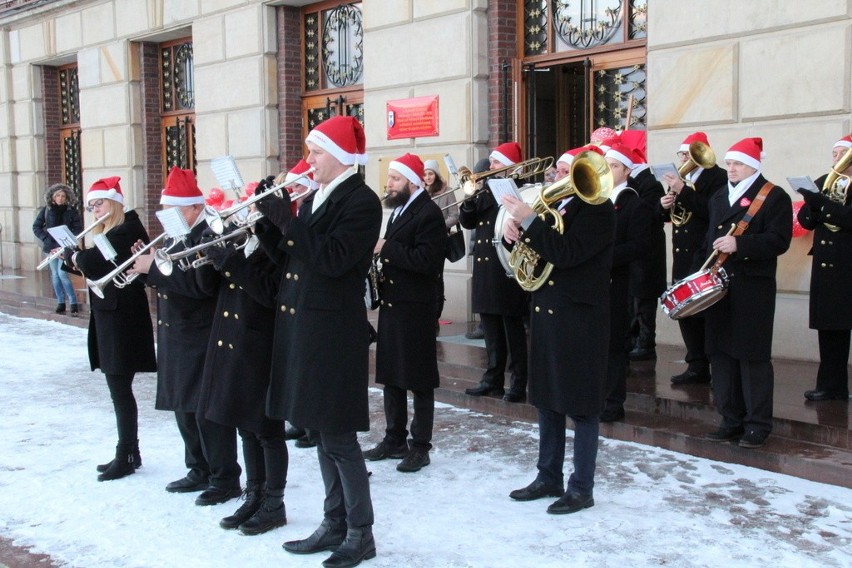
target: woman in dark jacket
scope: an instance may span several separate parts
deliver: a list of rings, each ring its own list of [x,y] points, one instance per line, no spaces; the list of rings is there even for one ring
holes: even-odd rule
[[[49,233],[47,229],[63,225],[67,226],[74,235],[78,235],[83,229],[82,218],[73,201],[73,193],[67,185],[61,184],[54,184],[47,189],[44,196],[46,205],[39,210],[33,225],[33,231],[35,235],[42,243],[42,250],[47,256],[60,246]],[[49,263],[52,284],[57,302],[56,313],[65,313],[66,305],[66,299],[70,306],[71,315],[78,313],[78,305],[73,285],[67,272],[61,269],[62,259],[57,257]]]
[[[132,389],[132,382],[136,372],[156,372],[153,331],[148,302],[143,283],[138,280],[121,289],[109,283],[104,289],[104,299],[90,292],[89,299],[91,310],[88,338],[88,351],[92,371],[100,368],[105,375],[115,411],[118,434],[118,443],[114,460],[98,467],[100,481],[117,479],[133,473],[141,464],[137,435],[137,405]],[[116,252],[115,264],[120,264],[131,256],[131,248],[138,239],[148,243],[148,236],[136,211],[123,211],[123,196],[116,176],[96,181],[87,194],[88,210],[99,218],[110,212],[109,216],[92,232],[103,233]],[[66,255],[66,259],[91,280],[96,280],[110,273],[115,267],[96,247]]]

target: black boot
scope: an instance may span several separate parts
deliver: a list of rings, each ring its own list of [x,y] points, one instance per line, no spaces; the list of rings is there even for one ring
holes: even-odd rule
[[[257,511],[248,519],[239,526],[239,530],[246,535],[254,535],[261,534],[278,527],[286,525],[287,521],[286,516],[286,510],[283,500],[284,489],[267,489],[261,504]]]
[[[347,568],[357,566],[361,561],[371,559],[376,556],[376,549],[371,527],[365,527],[358,529],[352,528],[348,529],[345,540],[343,542],[331,556],[322,563],[324,568]]]
[[[326,518],[322,522],[312,535],[304,539],[284,542],[282,547],[289,552],[297,554],[311,554],[322,551],[336,550],[344,541],[347,535],[346,523],[342,519],[338,521]]]
[[[137,469],[141,467],[142,465],[141,455],[139,449],[138,439],[133,446],[134,467]],[[96,466],[96,470],[100,473],[106,472],[112,464],[114,460],[111,460],[109,463],[101,464]]]
[[[66,311],[66,304],[64,303],[58,303],[55,310],[55,313],[60,314],[64,314]]]
[[[136,469],[134,463],[133,444],[120,444],[117,445],[115,458],[104,472],[98,475],[98,481],[107,481],[121,478],[134,473]]]
[[[490,395],[495,396],[502,397],[505,392],[503,387],[494,385],[482,379],[478,386],[465,389],[465,394],[472,396],[486,396]]]
[[[527,380],[513,377],[509,391],[503,396],[503,400],[507,402],[517,403],[518,402],[525,402],[527,397],[526,392]]]
[[[222,519],[219,524],[222,529],[235,529],[254,515],[260,509],[263,499],[263,493],[261,484],[257,483],[248,483],[243,495],[245,501],[233,514]]]

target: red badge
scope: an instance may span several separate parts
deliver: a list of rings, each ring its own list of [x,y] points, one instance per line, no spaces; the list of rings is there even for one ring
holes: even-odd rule
[[[751,200],[745,197],[744,197],[740,200],[739,205],[742,207],[748,207],[750,204],[751,206]]]

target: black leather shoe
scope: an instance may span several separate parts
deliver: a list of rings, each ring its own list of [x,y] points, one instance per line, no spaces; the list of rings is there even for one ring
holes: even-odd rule
[[[325,568],[350,568],[359,565],[361,561],[371,559],[376,556],[376,551],[375,542],[370,528],[363,529],[349,529],[346,534],[345,540],[335,552],[321,564]]]
[[[548,484],[540,480],[536,479],[531,484],[524,488],[512,491],[509,495],[511,499],[518,501],[530,501],[539,499],[545,497],[561,497],[564,493],[564,489],[560,486]]]
[[[703,383],[710,383],[711,378],[709,373],[701,373],[688,369],[685,372],[671,377],[671,383],[674,385],[696,384]]]
[[[594,506],[594,500],[592,495],[585,495],[572,491],[567,493],[562,497],[547,508],[547,513],[552,514],[567,514],[574,513],[587,508]]]
[[[285,433],[285,439],[288,440],[298,439],[306,436],[306,430],[291,425],[286,428]]]
[[[280,498],[269,503],[264,502],[262,506],[258,509],[252,517],[248,519],[239,526],[240,533],[251,536],[264,533],[287,524],[286,512],[286,508]]]
[[[362,452],[364,459],[371,461],[377,461],[390,458],[393,459],[401,459],[406,457],[409,453],[409,449],[407,445],[397,446],[390,445],[387,441],[384,440],[373,448]]]
[[[301,448],[303,449],[316,447],[316,443],[310,439],[307,435],[297,438],[294,444],[297,448]]]
[[[465,338],[473,340],[484,339],[484,331],[480,328],[475,329],[475,330],[465,333]]]
[[[417,449],[413,449],[406,456],[396,467],[397,471],[402,472],[416,472],[431,463],[428,450]]]
[[[472,396],[489,396],[487,395],[502,397],[505,393],[505,389],[501,386],[495,386],[482,380],[478,386],[466,389],[465,390],[465,394]]]
[[[744,427],[719,427],[717,430],[706,435],[705,439],[710,441],[717,442],[731,441],[739,439],[744,433]]]
[[[252,517],[260,508],[263,502],[263,492],[259,485],[248,486],[243,495],[245,502],[231,515],[221,519],[219,524],[222,529],[235,529]]]
[[[328,519],[324,519],[321,524],[312,535],[305,539],[285,542],[282,546],[286,551],[297,554],[311,554],[323,551],[337,550],[344,541],[347,535],[347,529],[345,524],[341,523],[335,523]]]
[[[751,429],[749,429],[740,439],[738,445],[743,448],[752,449],[762,447],[765,443],[770,433]]]
[[[810,401],[842,400],[849,400],[849,395],[847,394],[824,390],[809,390],[804,393],[805,398]]]
[[[206,506],[224,503],[231,499],[236,498],[242,495],[242,490],[240,487],[228,488],[222,488],[211,486],[202,492],[195,500],[195,504],[199,506]]]
[[[209,482],[207,478],[199,478],[189,475],[188,475],[183,478],[169,483],[166,487],[166,492],[178,493],[182,493],[202,491],[206,490],[209,486]]]
[[[638,361],[657,360],[657,355],[655,349],[651,348],[635,348],[629,352],[629,359],[632,361]]]
[[[622,405],[618,407],[613,407],[605,409],[600,416],[600,422],[605,423],[610,423],[623,420],[625,417],[625,411]]]
[[[514,403],[526,402],[526,393],[514,391],[511,390],[503,396],[503,400],[507,402]]]

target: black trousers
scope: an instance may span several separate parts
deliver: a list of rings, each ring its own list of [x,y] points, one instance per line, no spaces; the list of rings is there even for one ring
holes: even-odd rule
[[[656,318],[658,307],[658,298],[646,298],[632,297],[630,304],[631,325],[630,326],[632,342],[632,347],[644,349],[655,349],[656,343]]]
[[[539,456],[537,466],[539,473],[537,478],[545,483],[563,486],[563,467],[566,443],[566,415],[547,409],[539,408]],[[570,416],[575,426],[573,457],[574,470],[569,478],[567,490],[590,496],[593,492],[599,431],[599,416]]]
[[[743,427],[747,430],[752,429],[768,435],[772,429],[774,378],[773,366],[770,360],[741,360],[719,351],[709,357],[713,371],[713,401],[722,418],[722,427]]]
[[[616,352],[610,351],[608,358],[607,375],[605,389],[605,409],[610,410],[615,410],[621,408],[626,400],[626,383],[629,364],[629,358],[626,352]]]
[[[408,433],[406,429],[407,423],[407,390],[394,386],[385,386],[383,394],[384,407],[387,425],[386,430],[386,441],[395,448],[406,444]],[[434,389],[424,389],[422,390],[412,390],[413,402],[413,416],[411,422],[412,447],[427,451],[432,447],[431,443],[434,419]]]
[[[138,406],[132,388],[134,373],[129,374],[106,374],[106,380],[115,414],[119,444],[136,445],[138,438]]]
[[[850,349],[850,330],[818,330],[818,335],[820,358],[820,363],[816,380],[816,390],[822,390],[849,395],[848,380],[848,361]]]
[[[242,443],[247,486],[255,485],[275,490],[285,488],[289,462],[289,456],[284,433],[285,429],[283,421],[273,421],[281,427],[272,435],[261,435],[241,428],[238,430]]]
[[[239,488],[241,468],[237,460],[236,428],[209,421],[197,415],[203,453],[209,466],[210,472],[209,478],[211,486],[222,488]]]
[[[702,374],[709,372],[709,361],[705,351],[705,321],[702,316],[697,315],[678,320],[679,326],[686,350],[685,360],[688,365],[688,369],[696,372]]]
[[[308,430],[309,439],[316,443],[318,459],[325,490],[324,517],[336,525],[346,524],[350,528],[361,528],[373,526],[374,518],[368,474],[356,432],[334,433],[312,430]]]
[[[195,479],[209,479],[210,475],[210,467],[205,456],[202,446],[201,435],[196,417],[196,413],[190,412],[175,411],[175,417],[179,432],[184,442],[185,456],[185,465],[190,471],[188,477]]]
[[[527,379],[528,363],[526,335],[522,317],[509,316],[481,313],[480,319],[483,330],[487,356],[487,368],[483,376],[482,380],[495,387],[503,387],[505,383],[505,374],[507,363],[510,357],[509,365],[512,375],[512,385],[521,382],[525,388]]]

